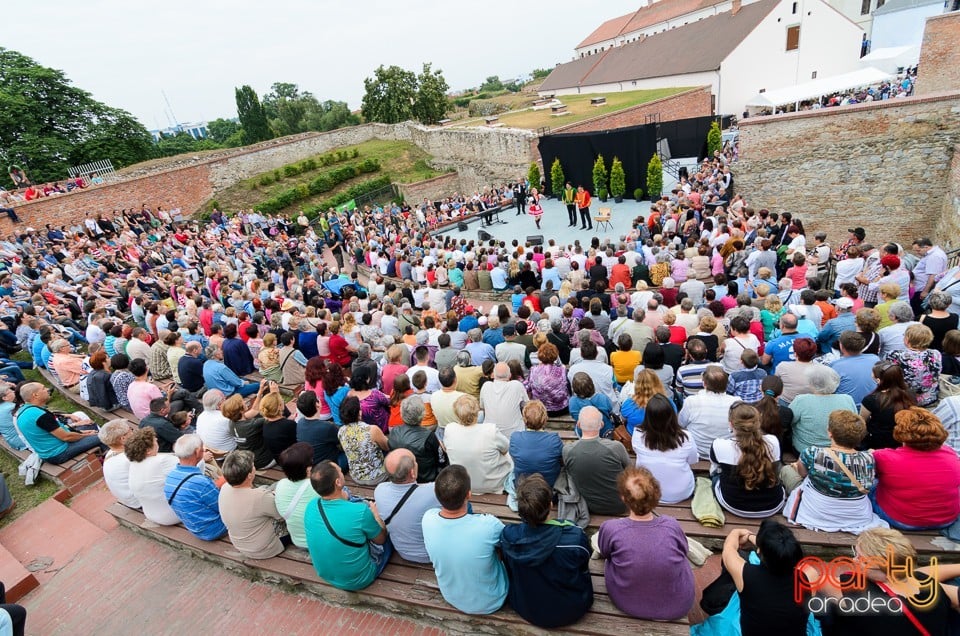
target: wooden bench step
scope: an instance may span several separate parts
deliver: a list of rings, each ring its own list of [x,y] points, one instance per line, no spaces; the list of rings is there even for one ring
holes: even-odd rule
[[[280,556],[263,560],[246,559],[236,552],[226,538],[212,542],[198,540],[181,526],[156,526],[145,521],[142,513],[114,503],[107,511],[123,526],[144,535],[263,580],[293,586],[333,603],[366,606],[374,609],[442,623],[444,630],[451,633],[496,633],[511,634],[544,632],[527,623],[508,607],[488,616],[471,616],[460,613],[443,600],[432,568],[428,565],[407,562],[395,554],[381,576],[370,587],[358,592],[347,592],[331,587],[318,577],[306,553],[299,548],[289,548]],[[606,592],[601,561],[590,562],[595,598],[591,612],[576,624],[563,629],[563,633],[584,634],[619,634],[625,632],[662,635],[688,634],[690,628],[686,622],[654,622],[635,619],[625,615],[615,607]]]

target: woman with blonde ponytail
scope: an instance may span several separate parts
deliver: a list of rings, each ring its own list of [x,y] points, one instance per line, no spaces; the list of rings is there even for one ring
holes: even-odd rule
[[[736,515],[747,518],[765,518],[777,513],[784,505],[786,493],[778,475],[780,459],[780,445],[776,436],[762,433],[759,411],[752,406],[742,402],[736,402],[730,407],[729,416],[731,438],[714,440],[710,453],[711,467],[715,495],[723,508]]]

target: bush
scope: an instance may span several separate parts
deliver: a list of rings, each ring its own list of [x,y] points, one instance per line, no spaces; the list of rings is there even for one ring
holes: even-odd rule
[[[347,165],[339,167],[319,175],[308,183],[300,184],[295,187],[288,189],[261,203],[256,209],[263,213],[273,213],[281,210],[303,199],[330,191],[338,185],[365,173],[370,173],[379,171],[381,167],[379,162],[372,158],[367,158],[355,165]],[[343,152],[343,156],[349,156],[348,152]],[[345,201],[349,201],[348,197]]]
[[[707,135],[707,157],[713,157],[714,153],[722,148],[722,134],[718,121],[713,121]]]
[[[269,186],[275,181],[274,177],[272,173],[266,173],[261,175],[258,182],[260,186]]]
[[[470,117],[477,117],[490,116],[509,111],[509,106],[498,102],[476,98],[469,102],[468,113]]]
[[[647,172],[647,190],[650,197],[659,197],[662,191],[663,181],[662,173],[663,169],[661,161],[658,154],[654,154],[648,163]]]
[[[610,193],[615,197],[621,197],[624,195],[626,186],[625,183],[625,175],[622,163],[615,155],[612,164],[610,174]]]
[[[598,155],[594,164],[592,173],[594,193],[595,191],[599,196],[600,190],[607,191],[607,173],[603,157],[602,155]]]
[[[530,184],[530,188],[540,188],[541,178],[541,174],[538,166],[536,162],[532,162],[529,168],[527,177]]]
[[[319,213],[347,202],[390,185],[391,181],[390,176],[385,175],[351,186],[348,190],[320,203],[305,210],[305,214],[310,218],[315,218]]]
[[[634,191],[634,196],[635,200],[640,201],[642,200],[643,194],[643,189],[638,187]]]
[[[287,165],[283,167],[283,171],[284,177],[290,177],[297,176],[300,172],[298,167],[295,165]]]
[[[551,190],[553,195],[559,198],[565,187],[565,179],[562,167],[559,158],[556,157],[551,167]]]

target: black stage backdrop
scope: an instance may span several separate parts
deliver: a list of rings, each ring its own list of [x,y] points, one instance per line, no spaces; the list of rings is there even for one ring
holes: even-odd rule
[[[550,170],[555,158],[559,158],[566,178],[575,187],[582,185],[590,191],[593,196],[597,196],[592,183],[593,164],[598,154],[603,154],[608,173],[615,155],[623,162],[626,179],[626,196],[631,197],[634,190],[639,186],[647,195],[646,182],[647,165],[656,150],[657,126],[660,138],[668,141],[671,157],[696,157],[701,160],[706,154],[706,139],[713,117],[706,116],[696,118],[592,132],[560,134],[549,134],[540,138],[538,148],[543,162],[544,172],[543,178],[547,185],[547,192],[551,189]]]

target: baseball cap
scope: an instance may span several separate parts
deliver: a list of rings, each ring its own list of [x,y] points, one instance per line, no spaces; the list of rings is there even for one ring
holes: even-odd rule
[[[841,309],[852,309],[854,305],[853,299],[846,297],[841,297],[835,301],[836,308]]]

